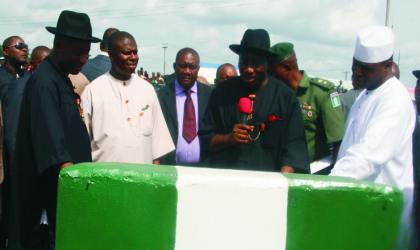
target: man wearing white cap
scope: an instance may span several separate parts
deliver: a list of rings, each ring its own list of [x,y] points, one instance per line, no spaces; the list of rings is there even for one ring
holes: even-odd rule
[[[335,176],[342,176],[395,186],[404,192],[404,210],[401,221],[401,228],[398,249],[410,249],[408,245],[413,234],[412,225],[413,181],[412,148],[412,136],[415,124],[415,112],[406,88],[392,73],[394,38],[393,32],[388,27],[380,26],[370,26],[360,30],[358,34],[352,67],[353,81],[359,86],[366,89],[359,96],[350,111],[345,127],[345,132],[339,153],[337,162],[330,175]]]

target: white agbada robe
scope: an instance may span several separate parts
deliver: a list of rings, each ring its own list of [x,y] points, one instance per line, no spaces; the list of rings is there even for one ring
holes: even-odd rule
[[[89,134],[91,140],[92,158],[94,162],[118,162],[152,164],[153,160],[158,158],[176,149],[175,148],[168,129],[155,91],[151,84],[133,74],[129,80],[123,81],[114,78],[108,72],[93,81],[85,89],[81,97],[81,105],[83,109],[84,118]],[[129,100],[127,104],[125,100]]]
[[[395,186],[403,192],[404,198],[404,204],[401,229],[401,236],[405,237],[411,228],[412,222],[413,187],[412,136],[415,125],[415,112],[408,93],[405,87],[397,78],[393,77],[374,90],[364,90],[352,106],[345,127],[345,132],[338,156],[338,160],[331,172],[330,176],[342,176]]]

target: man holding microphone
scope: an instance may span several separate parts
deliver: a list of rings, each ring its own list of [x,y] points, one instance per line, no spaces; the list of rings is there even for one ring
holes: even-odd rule
[[[299,103],[294,92],[281,81],[268,76],[267,72],[268,60],[276,55],[269,51],[270,45],[269,34],[264,30],[246,30],[240,45],[230,45],[230,49],[239,55],[239,66],[240,76],[231,78],[219,85],[213,92],[210,98],[209,105],[203,119],[204,126],[200,129],[199,134],[202,150],[202,157],[208,157],[209,167],[249,170],[269,171],[293,173],[309,173],[309,159],[305,139],[303,120]],[[247,119],[240,119],[244,112]]]

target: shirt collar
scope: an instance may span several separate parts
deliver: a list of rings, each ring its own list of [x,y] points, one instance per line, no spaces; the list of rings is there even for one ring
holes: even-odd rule
[[[394,76],[387,80],[381,85],[377,88],[372,90],[367,90],[366,88],[366,94],[371,95],[369,94],[376,93],[382,93],[382,92],[387,90],[387,88],[393,84],[394,84],[398,81],[400,81]]]
[[[100,55],[106,56],[109,57],[108,53],[106,52],[101,51],[99,54]]]
[[[13,71],[4,64],[2,66],[3,69],[3,66],[7,73],[17,76],[15,75],[19,75],[19,77],[23,77],[27,71],[21,68],[17,70],[19,71],[17,73],[13,73]]]
[[[135,76],[133,73],[130,78],[131,79],[125,80],[121,80],[117,79],[114,77],[108,72],[104,74],[108,74],[115,82],[117,82],[121,83],[126,82],[126,86],[129,86],[133,78],[133,76]]]
[[[178,95],[182,92],[186,91],[185,90],[185,89],[180,86],[176,78],[175,80],[175,94]],[[197,81],[195,81],[193,86],[191,88],[192,92],[197,93]]]

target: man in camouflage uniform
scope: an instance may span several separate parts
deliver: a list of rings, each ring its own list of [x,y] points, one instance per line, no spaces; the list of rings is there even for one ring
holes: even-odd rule
[[[280,43],[271,47],[270,51],[279,55],[269,63],[270,74],[286,83],[296,94],[300,103],[304,122],[308,149],[311,162],[317,161],[331,155],[329,143],[333,145],[333,156],[332,167],[335,162],[340,144],[344,133],[344,119],[339,97],[335,85],[331,82],[325,79],[309,77],[305,71],[299,71],[293,44],[289,43]]]

